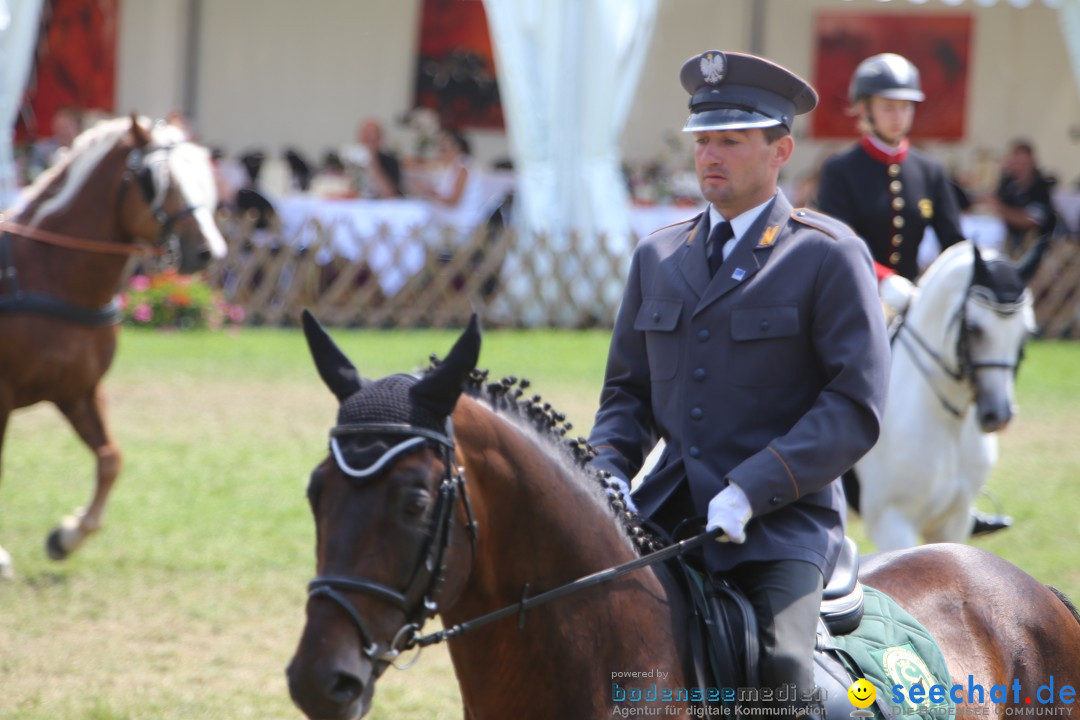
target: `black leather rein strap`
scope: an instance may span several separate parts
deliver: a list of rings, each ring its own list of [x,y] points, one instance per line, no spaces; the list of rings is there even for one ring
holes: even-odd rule
[[[647,566],[679,556],[719,537],[723,530],[717,529],[704,532],[647,555],[592,574],[532,597],[523,596],[519,602],[440,631],[419,637],[410,638],[405,645],[405,650],[415,646],[425,647],[442,642],[493,622],[515,614],[519,616],[519,625],[524,625],[524,613],[528,610],[581,590],[607,582]]]

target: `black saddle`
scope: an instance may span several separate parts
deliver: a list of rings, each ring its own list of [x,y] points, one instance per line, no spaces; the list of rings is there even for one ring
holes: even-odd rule
[[[698,688],[742,689],[759,687],[758,661],[760,656],[756,616],[748,599],[731,581],[693,567],[685,558],[677,558],[692,612],[689,636]],[[818,686],[826,688],[825,696],[846,698],[845,692],[851,681],[841,663],[827,649],[829,637],[847,634],[856,629],[863,615],[863,590],[858,581],[859,556],[856,544],[846,537],[835,569],[823,593],[815,675]],[[731,705],[731,700],[711,703],[704,696],[701,703]],[[844,692],[836,693],[841,686]]]

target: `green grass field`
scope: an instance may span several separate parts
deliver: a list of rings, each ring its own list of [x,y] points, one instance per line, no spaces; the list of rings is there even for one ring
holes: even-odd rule
[[[106,381],[113,430],[125,453],[125,467],[110,504],[104,529],[66,563],[49,562],[43,551],[44,538],[61,516],[89,500],[93,461],[51,405],[16,412],[8,428],[0,489],[0,543],[15,557],[17,579],[0,585],[0,718],[27,720],[84,719],[299,718],[287,695],[283,671],[302,629],[306,582],[314,572],[313,527],[304,496],[307,475],[322,456],[337,404],[315,374],[299,331],[245,330],[235,335],[219,333],[169,334],[124,330],[118,361]],[[1080,599],[1080,563],[1073,556],[1080,539],[1080,442],[1080,344],[1033,343],[1019,381],[1021,415],[1002,438],[1002,456],[989,487],[1016,521],[1014,529],[976,542]],[[496,374],[529,377],[535,389],[586,432],[599,394],[608,334],[500,331],[486,334],[480,363]],[[446,651],[436,647],[408,672],[389,671],[380,682],[371,718],[413,720],[462,717]],[[372,377],[422,367],[429,352],[445,353],[456,335],[442,332],[338,332],[333,334],[365,375]],[[852,534],[865,540],[857,520]]]

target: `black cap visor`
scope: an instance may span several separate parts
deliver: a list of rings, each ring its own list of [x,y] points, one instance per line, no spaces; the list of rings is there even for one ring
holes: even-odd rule
[[[757,112],[735,108],[722,108],[691,113],[682,132],[699,132],[729,130],[738,130],[773,127],[784,124],[778,120]]]

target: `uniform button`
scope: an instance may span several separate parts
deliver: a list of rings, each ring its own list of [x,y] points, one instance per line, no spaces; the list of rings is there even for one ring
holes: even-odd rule
[[[898,229],[903,228],[904,226],[904,218],[899,215],[893,217],[893,226]]]
[[[891,243],[893,247],[900,247],[903,241],[903,236],[900,234],[896,234],[891,238]]]
[[[892,209],[896,211],[902,210],[905,206],[905,202],[903,197],[895,197],[892,201]]]
[[[891,194],[897,195],[901,192],[903,185],[899,180],[895,180],[889,183],[889,187]]]
[[[700,457],[700,449],[695,446],[691,446],[688,450],[688,454],[693,458],[697,458]]]
[[[774,506],[779,506],[782,500],[780,496],[776,495],[771,498],[770,499],[770,504]]]
[[[890,264],[894,265],[894,266],[898,264],[901,258],[901,254],[898,252],[893,252],[889,257]]]
[[[895,163],[889,165],[888,169],[888,173],[890,177],[897,177],[900,175],[901,169],[900,165]]]
[[[698,368],[693,371],[692,375],[694,380],[699,381],[703,381],[706,376],[706,371],[702,368]]]
[[[659,322],[661,318],[661,314],[657,312],[652,315],[654,322]]]
[[[699,407],[695,407],[690,410],[690,415],[692,419],[696,420],[700,420],[703,416],[703,409]]]
[[[768,332],[770,325],[768,319],[762,319],[759,325],[760,332]]]
[[[697,334],[697,339],[701,342],[706,342],[710,337],[710,331],[707,329],[700,329]]]

